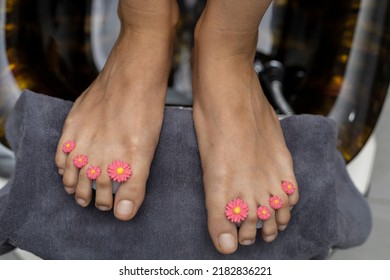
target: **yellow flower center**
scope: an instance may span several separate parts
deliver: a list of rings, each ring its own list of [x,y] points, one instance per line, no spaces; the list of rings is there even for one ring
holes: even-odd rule
[[[122,175],[124,172],[125,171],[123,167],[119,167],[116,169],[116,173],[119,175]]]
[[[95,174],[96,172],[95,168],[94,170],[93,168],[90,172],[91,174]]]
[[[82,157],[78,158],[78,162],[80,162],[80,163],[84,160],[81,158]]]
[[[262,210],[262,212],[260,212],[264,215],[268,213],[267,212],[266,210]]]
[[[275,205],[276,204],[279,204],[279,200],[275,199],[277,200],[274,200]]]
[[[68,148],[70,147],[70,144],[68,143],[67,142],[65,146]]]
[[[293,188],[292,187],[290,183],[287,188],[289,189]]]
[[[233,213],[237,215],[240,214],[241,210],[242,209],[238,206],[233,209]]]

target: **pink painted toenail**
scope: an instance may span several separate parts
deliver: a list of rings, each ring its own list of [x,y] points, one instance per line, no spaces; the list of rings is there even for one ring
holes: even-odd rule
[[[63,152],[68,154],[73,151],[76,145],[75,141],[71,140],[70,140],[66,142],[65,142],[62,147],[62,150]]]
[[[248,212],[248,206],[242,199],[238,198],[236,198],[228,203],[226,206],[225,210],[225,214],[228,220],[229,220],[234,223],[238,223],[245,220],[247,216]]]
[[[265,206],[260,206],[257,210],[257,215],[259,219],[264,221],[269,219],[271,216],[270,210]]]
[[[78,168],[79,169],[80,169],[87,165],[88,163],[88,157],[85,155],[80,154],[80,155],[75,156],[73,160],[73,162],[74,166]]]
[[[111,163],[108,167],[108,173],[110,177],[113,181],[120,182],[125,182],[132,175],[132,171],[130,165],[124,161],[116,160],[115,161]]]
[[[276,196],[271,196],[269,200],[270,206],[274,209],[280,209],[283,205],[283,201],[280,197]]]
[[[289,195],[290,195],[294,193],[296,189],[295,185],[291,182],[287,181],[282,181],[282,187],[283,191]]]
[[[92,180],[96,180],[100,175],[101,173],[101,169],[97,166],[90,166],[87,171],[87,177]]]

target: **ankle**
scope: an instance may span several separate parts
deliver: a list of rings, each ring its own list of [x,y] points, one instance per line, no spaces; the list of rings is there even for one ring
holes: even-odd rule
[[[232,31],[228,31],[216,30],[207,26],[207,23],[202,23],[200,27],[196,29],[194,36],[195,43],[195,47],[202,56],[207,57],[213,57],[216,59],[222,59],[226,58],[230,59],[243,61],[252,63],[256,52],[257,40],[257,32],[244,33],[240,33]]]
[[[176,32],[176,28],[180,18],[180,12],[176,0],[170,0],[168,1],[157,1],[152,5],[146,1],[143,3],[139,1],[120,1],[118,9],[118,14],[121,24],[122,31],[132,30],[138,32],[152,34],[156,36],[171,34]]]

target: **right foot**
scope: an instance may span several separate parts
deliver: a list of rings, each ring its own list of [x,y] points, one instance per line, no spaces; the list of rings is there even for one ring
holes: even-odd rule
[[[159,138],[163,117],[168,76],[169,76],[175,29],[179,13],[177,4],[175,0],[157,1],[123,1],[119,5],[119,14],[122,26],[120,35],[102,71],[94,82],[75,102],[65,122],[56,155],[56,164],[63,179],[66,192],[75,195],[76,202],[83,207],[89,205],[92,199],[92,181],[85,175],[89,166],[99,166],[102,171],[100,176],[96,179],[96,191],[95,206],[103,211],[114,209],[114,215],[121,220],[129,220],[134,217],[143,201],[150,167]],[[109,164],[115,160],[123,160],[131,165],[132,175],[127,181],[122,183],[113,200],[112,189],[112,182],[106,171]],[[79,154],[87,155],[89,160],[88,165],[79,170],[73,164],[72,159]],[[65,154],[62,150],[63,144],[69,140],[74,140],[77,147],[69,154]]]

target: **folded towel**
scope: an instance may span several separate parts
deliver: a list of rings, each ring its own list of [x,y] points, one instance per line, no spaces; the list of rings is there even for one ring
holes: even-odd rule
[[[208,234],[201,167],[191,109],[166,107],[160,141],[156,151],[147,185],[145,201],[134,219],[128,222],[117,221],[111,212],[101,212],[93,206],[82,208],[75,203],[74,197],[65,193],[60,176],[54,162],[54,156],[64,121],[73,103],[27,91],[21,96],[9,118],[6,127],[8,140],[16,156],[16,169],[6,188],[0,191],[0,252],[5,252],[16,246],[47,259],[302,259],[325,258],[332,247],[345,248],[358,245],[365,241],[371,229],[371,215],[367,202],[356,189],[347,174],[344,163],[336,148],[336,127],[334,122],[324,117],[307,115],[293,116],[282,120],[282,126],[288,147],[293,157],[295,171],[300,190],[300,202],[292,209],[292,217],[288,228],[279,234],[273,243],[263,242],[260,233],[254,245],[241,247],[232,255],[221,255],[214,247]]]

